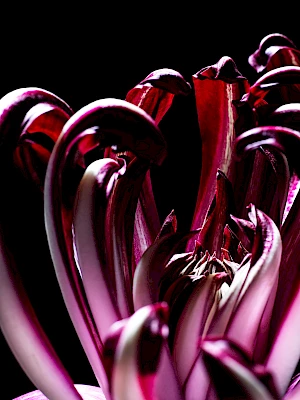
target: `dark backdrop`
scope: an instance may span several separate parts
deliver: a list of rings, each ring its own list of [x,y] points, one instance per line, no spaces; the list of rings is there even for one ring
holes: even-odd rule
[[[17,88],[33,86],[49,90],[63,99],[76,111],[93,101],[107,97],[125,98],[125,93],[155,69],[167,67],[177,70],[190,82],[192,75],[205,66],[216,63],[223,55],[232,57],[241,73],[253,83],[256,75],[248,63],[248,57],[257,47],[261,39],[267,34],[276,32],[284,34],[300,46],[300,40],[295,12],[292,8],[270,9],[261,10],[259,5],[243,2],[239,5],[223,4],[222,8],[213,2],[199,5],[184,3],[163,8],[161,3],[157,5],[150,3],[133,7],[130,3],[114,3],[110,5],[101,2],[96,6],[90,7],[84,3],[68,5],[44,3],[40,8],[31,9],[28,5],[4,11],[0,28],[1,38],[1,72],[0,97]],[[0,400],[10,400],[34,388],[14,359],[5,343],[1,337],[1,350],[2,374],[0,394]],[[66,344],[56,344],[75,383],[97,384],[77,340],[72,337]],[[62,339],[66,340],[67,332],[71,328],[66,316],[64,322],[52,327],[54,331],[60,330]],[[182,119],[180,127],[184,129]]]

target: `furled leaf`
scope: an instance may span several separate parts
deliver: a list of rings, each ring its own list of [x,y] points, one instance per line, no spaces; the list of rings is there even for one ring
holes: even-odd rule
[[[116,299],[119,311],[122,318],[126,318],[134,312],[132,294],[133,278],[135,267],[132,251],[134,246],[133,240],[134,236],[134,225],[136,210],[138,199],[146,173],[150,167],[150,163],[141,158],[135,157],[128,165],[122,178],[117,180],[109,200],[106,216],[105,225],[110,234],[106,234],[104,238],[106,245],[106,252],[109,266],[113,269],[115,286]]]
[[[236,215],[238,215],[242,218],[246,218],[247,207],[251,202],[258,208],[265,213],[280,227],[282,223],[285,206],[288,194],[290,174],[290,170],[286,155],[271,148],[266,145],[264,146],[259,146],[255,152],[253,159],[246,156],[250,153],[245,154],[242,164],[248,163],[249,174],[244,176],[243,183],[236,182],[235,193],[235,202],[237,205]],[[239,168],[239,161],[236,166]],[[253,160],[253,165],[249,164]],[[256,179],[259,174],[260,179]],[[239,179],[242,179],[241,174]]]
[[[22,188],[19,169],[32,181],[38,184],[43,191],[44,174],[52,147],[64,124],[73,113],[70,107],[61,99],[52,93],[42,89],[29,87],[15,90],[1,98],[0,103],[1,178],[1,185],[12,188],[8,191],[4,191],[1,197],[1,211],[0,215],[1,229],[0,239],[1,243],[0,264],[1,284],[0,307],[0,323],[3,334],[14,355],[26,374],[36,387],[46,395],[55,398],[61,395],[76,399],[82,399],[74,387],[71,379],[60,360],[48,338],[35,310],[36,304],[32,291],[32,284],[28,286],[28,278],[23,281],[26,267],[28,275],[32,278],[29,268],[36,262],[32,249],[33,244],[43,248],[43,240],[37,243],[35,233],[28,234],[28,225],[21,227],[25,220],[21,218],[26,202],[26,196],[23,192],[21,197],[16,195],[18,187]],[[47,270],[48,265],[46,255],[43,265],[43,279],[48,279],[48,283],[52,283],[52,271]],[[58,293],[55,286],[50,289],[54,297],[52,306],[64,306],[55,297]],[[33,152],[39,161],[40,169],[35,172]],[[30,263],[28,259],[29,255],[25,248],[30,239]],[[34,288],[37,292],[37,285],[42,286],[35,275]],[[61,314],[58,309],[56,317],[58,323]],[[38,225],[33,223],[30,230],[34,230]],[[30,202],[37,204],[33,195]],[[33,135],[38,129],[40,137]],[[29,187],[28,193],[34,193]],[[42,135],[46,140],[40,141]],[[48,138],[51,144],[47,147]],[[29,206],[25,211],[30,213]],[[26,230],[27,239],[23,236]],[[47,287],[44,292],[47,296]],[[37,255],[38,250],[34,249]]]
[[[170,259],[176,252],[191,236],[195,235],[199,231],[192,231],[187,233],[177,232],[166,235],[154,242],[147,250],[142,257],[136,269],[133,282],[133,301],[135,310],[147,305],[157,302],[159,298],[159,285],[166,265]]]
[[[199,338],[205,336],[206,330],[210,320],[216,308],[216,305],[219,299],[218,295],[218,291],[225,277],[226,273],[216,273],[200,277],[193,286],[192,292],[183,306],[183,309],[178,318],[174,340],[172,354],[174,361],[175,368],[177,372],[181,385],[183,385],[197,357],[199,350]]]
[[[271,349],[266,360],[266,366],[273,375],[280,393],[282,397],[287,389],[299,361],[300,353],[300,341],[298,331],[295,327],[299,326],[300,320],[299,315],[300,295],[299,284],[297,284],[297,291],[294,290],[293,297],[284,313],[283,317],[281,320],[281,324],[277,332]]]
[[[247,262],[241,271],[242,275],[237,272],[234,276],[233,281],[228,292],[228,296],[220,301],[219,311],[215,312],[215,317],[208,332],[209,335],[221,335],[226,334],[227,337],[239,344],[253,356],[255,345],[260,339],[259,332],[262,315],[270,321],[272,311],[272,307],[268,309],[268,316],[264,315],[266,306],[269,300],[270,296],[274,299],[273,295],[277,287],[278,276],[282,247],[279,231],[273,221],[263,213],[252,206],[252,208],[249,213],[250,219],[256,226],[256,231],[253,245],[250,266]]]
[[[77,195],[74,206],[74,238],[76,249],[76,253],[84,287],[88,302],[102,342],[112,323],[122,318],[116,302],[116,289],[113,283],[114,273],[110,271],[113,270],[107,259],[105,246],[106,224],[105,215],[108,201],[116,181],[120,175],[124,174],[126,167],[124,163],[105,158],[106,159],[96,160],[87,167],[79,185]]]
[[[205,220],[207,212],[215,194],[217,169],[221,170],[231,181],[232,173],[231,165],[233,145],[236,136],[234,123],[237,117],[237,112],[233,102],[239,99],[248,89],[248,83],[245,77],[241,75],[232,59],[228,57],[222,57],[216,64],[202,69],[193,76],[193,82],[195,93],[198,118],[202,143],[202,164],[201,175],[196,208],[193,219],[192,225],[192,229],[201,228]],[[193,245],[190,241],[188,249]]]
[[[269,339],[269,360],[268,362],[273,371],[281,391],[284,392],[287,387],[295,369],[299,359],[299,347],[297,331],[294,329],[297,324],[298,313],[296,316],[299,305],[299,261],[295,254],[298,254],[299,248],[300,238],[298,226],[299,214],[299,205],[300,197],[298,193],[283,225],[281,232],[283,248],[279,273],[279,281],[270,328],[271,335]],[[277,359],[282,359],[278,365],[276,365]]]
[[[278,33],[274,33],[265,36],[261,41],[257,50],[256,50],[249,56],[248,61],[251,66],[255,69],[257,73],[261,73],[279,67],[286,65],[300,65],[300,53],[293,41],[285,35]]]
[[[195,265],[198,259],[198,256],[195,258],[192,252],[186,253],[174,254],[166,265],[159,283],[159,300],[161,301],[165,299],[166,293],[170,290],[172,285],[179,277],[183,275],[183,272],[186,267],[191,264]]]
[[[234,344],[223,339],[208,340],[203,340],[201,346],[204,353],[203,357],[219,399],[234,399],[257,400],[265,399],[266,400],[279,400],[280,398],[271,376],[263,366],[253,364],[246,354]]]
[[[114,367],[112,377],[112,397],[121,400],[127,400],[131,399],[140,400],[151,400],[156,397],[159,400],[165,400],[169,398],[180,400],[182,399],[179,387],[174,372],[169,370],[173,368],[171,364],[166,365],[166,360],[162,359],[164,348],[164,344],[168,334],[167,317],[168,306],[164,303],[156,303],[141,308],[130,317],[121,333],[116,350]],[[161,369],[162,362],[164,368]]]
[[[281,126],[300,131],[300,103],[287,103],[275,108],[273,111],[266,116],[265,122],[260,125],[268,125]]]
[[[208,212],[203,226],[199,234],[198,240],[203,249],[207,250],[211,254],[215,253],[217,258],[220,258],[221,254],[221,249],[223,241],[223,233],[225,226],[229,221],[230,215],[235,213],[235,206],[231,184],[225,175],[218,169],[216,178],[217,184],[215,197]]]
[[[166,154],[164,141],[159,130],[151,117],[139,108],[125,101],[114,99],[100,99],[78,110],[66,123],[52,151],[47,170],[45,182],[45,217],[46,231],[51,254],[59,284],[69,313],[75,328],[95,374],[105,394],[107,394],[107,381],[101,360],[102,345],[89,308],[74,254],[72,230],[73,208],[77,189],[84,172],[82,161],[87,153],[92,149],[110,146],[117,146],[119,150],[130,150],[139,157],[151,162],[161,164]]]
[[[178,71],[166,68],[162,68],[154,71],[151,73],[137,85],[127,93],[125,100],[138,106],[147,112],[156,121],[157,125],[161,120],[172,104],[173,99],[175,95],[188,95],[191,91],[191,86]]]
[[[28,111],[24,117],[21,127],[21,131],[17,146],[14,152],[14,164],[19,167],[28,180],[33,180],[43,192],[44,181],[48,162],[55,143],[64,125],[73,113],[70,109],[68,113],[63,109],[57,105],[42,102],[37,104]]]
[[[178,71],[166,68],[162,69],[156,70],[151,73],[137,85],[128,92],[125,99],[131,103],[136,105],[145,111],[159,124],[173,104],[174,97],[178,95],[188,95],[191,91],[191,86]],[[134,236],[134,248],[135,264],[136,266],[145,250],[152,244],[160,228],[160,218],[156,207],[156,203],[152,187],[151,175],[149,170],[146,175],[142,188],[137,206]]]
[[[247,152],[258,148],[261,146],[267,146],[272,149],[283,152],[286,156],[289,164],[294,168],[296,173],[300,175],[298,159],[300,140],[300,133],[297,131],[289,128],[278,126],[260,126],[245,132],[238,137],[235,142],[235,153],[239,159]]]
[[[252,106],[259,105],[264,98],[268,95],[270,91],[274,91],[274,89],[280,89],[280,104],[275,104],[278,106],[287,103],[300,102],[300,66],[296,66],[284,66],[273,69],[267,72],[263,75],[252,85],[247,93],[243,96],[242,101],[247,101]],[[283,90],[285,86],[287,90]],[[278,102],[278,97],[275,98]]]

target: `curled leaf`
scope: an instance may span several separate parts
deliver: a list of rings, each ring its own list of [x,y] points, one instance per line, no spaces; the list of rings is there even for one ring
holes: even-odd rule
[[[222,57],[216,65],[202,69],[197,73],[193,75],[193,79],[196,101],[198,120],[202,144],[202,160],[201,175],[196,206],[193,218],[192,229],[202,228],[207,212],[215,194],[217,170],[219,170],[223,173],[231,180],[235,169],[232,169],[232,158],[233,144],[236,136],[235,127],[235,121],[238,116],[234,101],[239,100],[248,88],[248,82],[238,71],[233,60],[228,57]],[[190,241],[188,249],[193,245]]]
[[[156,394],[156,382],[159,378],[160,370],[161,356],[165,340],[168,334],[167,320],[168,306],[164,303],[155,303],[141,308],[130,317],[121,333],[116,350],[114,367],[112,377],[112,396],[121,400],[132,398],[143,400],[149,400],[154,398],[163,399],[167,388],[166,384],[170,386],[170,394],[176,393],[177,389],[171,389],[175,382],[164,380],[164,388],[160,387],[160,391]],[[178,392],[174,398],[180,399]]]
[[[241,398],[249,400],[258,400],[262,399],[269,400],[278,400],[280,399],[271,376],[263,366],[252,364],[246,353],[233,343],[223,339],[203,340],[201,345],[203,352],[203,356],[206,367],[207,367],[216,391],[219,398]]]
[[[115,182],[120,175],[124,174],[125,166],[111,159],[105,158],[106,159],[96,160],[87,167],[79,185],[74,207],[74,238],[78,262],[87,299],[97,326],[100,337],[102,341],[113,323],[121,318],[119,310],[116,303],[116,292],[113,282],[113,275],[110,271],[111,267],[108,262],[106,255],[105,242],[105,216],[108,200],[111,195]]]
[[[251,66],[255,69],[257,73],[262,73],[265,69],[269,70],[285,65],[300,65],[300,54],[296,46],[292,40],[285,35],[278,33],[274,33],[265,36],[261,41],[257,50],[248,57],[248,61]],[[298,59],[298,63],[296,63]]]
[[[187,233],[177,232],[166,235],[155,241],[147,250],[142,257],[136,269],[133,281],[133,301],[135,310],[147,305],[157,302],[159,298],[159,288],[165,267],[167,263],[180,247],[184,243],[191,237],[197,233],[197,231],[192,231]]]
[[[254,150],[262,146],[267,146],[272,149],[282,152],[286,155],[289,164],[294,168],[296,173],[300,175],[298,159],[300,140],[300,133],[297,131],[289,128],[278,126],[261,126],[249,130],[240,135],[235,142],[235,154],[240,160],[246,152]]]
[[[166,155],[165,143],[158,128],[150,116],[139,108],[125,101],[114,99],[101,99],[90,104],[77,111],[66,123],[52,151],[47,170],[45,182],[45,220],[48,242],[56,273],[66,306],[81,342],[95,374],[105,393],[107,393],[107,381],[101,360],[102,356],[102,344],[93,319],[77,266],[76,256],[74,252],[72,231],[73,217],[73,208],[78,186],[85,169],[85,156],[92,150],[109,146],[117,146],[119,150],[129,150],[148,162],[161,163]]]

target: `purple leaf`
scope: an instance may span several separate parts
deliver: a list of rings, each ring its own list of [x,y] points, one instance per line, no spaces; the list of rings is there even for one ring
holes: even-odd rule
[[[133,262],[132,269],[135,270],[136,266],[140,260],[143,254],[146,250],[154,241],[161,228],[159,217],[153,192],[150,175],[151,170],[148,170],[145,175],[137,204],[134,225],[133,250]]]
[[[84,400],[107,400],[104,395],[101,389],[101,388],[93,386],[80,384],[76,384],[74,385],[78,393],[83,397],[80,397]],[[48,397],[44,396],[39,390],[36,390],[25,394],[13,399],[14,400],[48,400]]]
[[[279,276],[278,286],[270,328],[269,349],[270,354],[268,363],[274,372],[280,388],[282,392],[286,389],[292,376],[299,359],[300,346],[296,329],[298,317],[297,310],[299,306],[299,262],[297,257],[299,250],[300,238],[298,226],[299,216],[299,204],[300,199],[299,192],[283,225],[281,232],[283,246]],[[279,357],[281,359],[280,363],[275,365]],[[280,368],[286,366],[284,370]],[[289,351],[292,347],[293,351]]]
[[[282,219],[282,223],[283,225],[285,221],[297,196],[299,192],[300,186],[300,180],[296,173],[293,173],[290,179],[289,185],[288,194]]]
[[[280,398],[271,376],[263,366],[252,364],[247,354],[234,344],[223,339],[206,339],[202,341],[201,347],[203,351],[203,358],[217,393],[217,397],[221,399],[226,398],[252,400],[279,400]]]
[[[111,234],[105,235],[106,251],[109,266],[114,272],[116,300],[122,318],[126,318],[134,312],[132,294],[133,277],[135,266],[132,257],[135,216],[138,198],[146,173],[150,166],[149,162],[137,157],[129,163],[123,176],[117,180],[108,204],[105,223],[106,227]]]
[[[22,129],[17,146],[14,152],[14,163],[22,172],[28,180],[33,180],[38,187],[43,191],[45,174],[48,162],[54,145],[64,125],[71,115],[72,111],[67,112],[56,105],[42,102],[32,107],[25,115],[21,128]]]
[[[278,126],[261,126],[249,130],[240,135],[235,142],[235,153],[238,158],[241,159],[245,153],[258,148],[261,146],[267,146],[272,149],[282,152],[286,155],[289,164],[290,164],[295,168],[295,172],[300,176],[300,172],[298,160],[300,141],[300,133],[297,131],[289,128]]]
[[[290,174],[288,162],[284,154],[271,148],[267,146],[259,146],[254,155],[252,169],[248,176],[243,177],[243,184],[239,185],[239,181],[235,183],[236,187],[234,189],[239,188],[235,192],[235,198],[237,206],[236,214],[243,218],[246,217],[247,206],[252,202],[258,208],[272,218],[279,228],[282,223],[285,205],[288,193]],[[242,164],[250,163],[248,162],[253,159],[248,157],[249,151],[245,156]],[[256,179],[259,174],[260,179]],[[237,168],[239,167],[239,163],[237,163]],[[238,137],[237,142],[241,138]],[[243,191],[240,190],[242,186]]]
[[[200,183],[198,191],[197,205],[194,214],[192,225],[192,229],[202,228],[207,212],[215,194],[217,169],[221,170],[231,181],[231,167],[233,144],[236,136],[234,124],[237,117],[237,112],[233,102],[239,99],[247,91],[249,86],[247,81],[238,71],[233,60],[228,57],[222,57],[217,64],[202,69],[197,73],[193,75],[193,81],[195,93],[198,118],[202,143],[202,166]],[[191,250],[192,243],[190,242],[187,250]]]
[[[273,69],[279,67],[286,65],[300,65],[300,53],[297,49],[296,45],[286,36],[282,34],[278,33],[274,33],[266,36],[262,39],[257,50],[249,56],[248,61],[251,66],[259,73]]]
[[[24,197],[13,199],[14,190],[6,191],[1,198],[1,232],[0,239],[1,243],[0,264],[1,285],[0,304],[0,325],[5,338],[17,360],[30,380],[37,387],[49,397],[57,397],[63,394],[75,399],[81,399],[73,384],[71,379],[58,357],[47,336],[31,302],[32,298],[27,295],[28,286],[23,285],[24,269],[26,262],[27,253],[20,250],[26,241],[23,237],[20,242],[15,231],[25,232],[22,228],[22,219],[17,219],[23,210]],[[0,123],[2,176],[1,181],[3,186],[12,187],[18,183],[14,162],[20,169],[28,167],[29,171],[24,171],[25,175],[29,172],[29,178],[34,180],[43,191],[44,173],[52,146],[63,125],[73,113],[69,106],[62,100],[50,92],[37,88],[28,88],[16,89],[0,99]],[[49,138],[51,143],[49,149],[33,135],[36,129]],[[34,152],[42,169],[35,172],[31,156]],[[35,240],[35,235],[25,230],[33,244]],[[31,264],[35,263],[31,246],[30,250]],[[44,270],[43,277],[47,279],[50,271]],[[20,214],[12,207],[17,204]],[[38,282],[34,281],[35,289]],[[26,137],[31,139],[26,143]],[[52,287],[52,294],[56,293]],[[34,223],[31,229],[35,227]]]
[[[116,352],[117,346],[121,335],[127,323],[128,319],[120,319],[112,324],[109,329],[106,336],[104,341],[103,356],[103,360],[104,366],[108,379],[109,389],[110,394],[112,390],[112,375],[113,371]]]
[[[266,360],[266,366],[273,375],[281,395],[283,396],[287,389],[299,360],[300,354],[300,343],[299,332],[297,329],[300,323],[299,313],[300,299],[300,292],[299,287],[296,293],[294,293],[293,297],[285,311],[271,349]]]
[[[165,68],[154,71],[127,93],[125,100],[136,105],[145,111],[159,124],[170,108],[176,95],[188,95],[191,91],[191,86],[183,77],[179,72]],[[134,247],[135,265],[137,264],[145,250],[152,244],[160,228],[160,221],[152,188],[150,170],[146,175],[142,188],[137,206],[134,237]]]
[[[267,125],[282,126],[299,131],[300,129],[300,103],[287,103],[275,108],[271,113],[267,115],[266,119],[266,123],[260,125]]]
[[[158,234],[156,238],[156,240],[160,239],[162,237],[167,234],[175,233],[177,230],[177,219],[174,211],[173,209],[167,217],[166,217]]]
[[[73,383],[70,377],[60,361],[40,324],[32,307],[21,280],[16,270],[16,266],[12,264],[11,258],[5,249],[2,235],[1,233],[0,274],[0,325],[4,336],[14,355],[26,374],[36,387],[40,389],[47,397],[52,398],[63,396],[75,400],[79,400],[82,398],[74,388]]]
[[[154,242],[146,251],[138,264],[134,275],[133,286],[133,298],[135,311],[146,305],[157,302],[159,298],[159,285],[163,275],[163,272],[167,263],[180,247],[184,243],[192,236],[196,234],[199,231],[193,231],[186,233],[178,232],[166,235]]]
[[[219,297],[218,291],[225,277],[226,273],[217,273],[200,276],[193,287],[192,292],[183,306],[183,309],[177,321],[172,353],[174,363],[179,379],[181,385],[183,385],[188,376],[191,369],[198,355],[199,349],[199,338],[205,335],[214,311],[215,312]]]
[[[218,169],[216,180],[217,181],[215,198],[210,207],[207,214],[206,219],[200,232],[198,238],[199,243],[203,249],[207,250],[211,254],[215,253],[217,258],[220,258],[223,239],[223,233],[225,226],[229,221],[230,214],[235,213],[235,207],[231,185],[226,176]]]
[[[279,279],[277,292],[271,324],[271,329],[272,335],[270,338],[270,344],[281,325],[281,321],[293,298],[298,293],[299,271],[300,266],[297,255],[300,249],[300,238],[298,226],[300,205],[299,191],[296,197],[287,216],[281,229],[282,245],[282,254],[279,275]]]
[[[179,94],[184,95],[188,95],[191,91],[191,86],[183,77],[180,73],[174,70],[165,68],[151,72],[148,76],[132,89],[127,94],[125,99],[131,103],[137,105],[148,113],[155,121],[158,124],[171,106],[173,101],[174,96]]]
[[[251,221],[238,218],[232,215],[231,216],[231,220],[229,223],[230,227],[229,227],[232,232],[235,236],[236,240],[240,240],[245,248],[249,252],[251,252],[252,247],[254,238],[255,231],[255,227],[253,223]]]
[[[249,213],[250,220],[256,225],[256,232],[252,250],[251,263],[246,263],[243,268],[236,272],[226,298],[221,300],[219,308],[214,317],[211,327],[208,332],[209,335],[221,335],[226,334],[227,337],[239,344],[244,348],[253,356],[255,346],[262,338],[259,333],[261,320],[262,316],[269,321],[271,317],[272,307],[265,310],[267,304],[270,298],[274,299],[274,294],[277,288],[278,274],[281,256],[282,245],[279,231],[272,220],[259,210],[256,210],[253,206]],[[238,272],[243,270],[242,278]],[[259,356],[264,357],[261,353]]]
[[[102,345],[89,308],[81,279],[77,267],[73,244],[72,230],[73,206],[78,186],[84,172],[83,159],[90,150],[98,147],[117,146],[119,150],[129,150],[145,161],[160,164],[166,155],[165,143],[159,130],[152,119],[142,110],[128,102],[116,99],[101,99],[82,108],[71,117],[65,125],[52,151],[47,170],[45,184],[45,215],[46,231],[51,254],[59,284],[70,316],[94,372],[105,394],[107,394],[107,381],[101,360]]]
[[[84,287],[89,305],[99,333],[101,340],[105,337],[112,323],[120,319],[121,315],[116,303],[116,289],[113,284],[113,280],[114,274],[110,273],[112,268],[109,264],[106,258],[105,239],[106,223],[105,216],[108,201],[116,181],[120,175],[124,174],[126,167],[124,163],[105,158],[105,159],[95,161],[87,167],[79,185],[74,207],[74,240],[76,248],[76,253]]]
[[[198,260],[198,256],[194,257],[192,252],[184,253],[174,254],[166,265],[163,271],[162,277],[159,283],[159,300],[161,301],[165,299],[166,294],[171,288],[174,282],[182,275],[184,268],[192,264],[194,265]]]
[[[177,400],[182,400],[178,384],[171,366],[167,361],[168,359],[163,359],[164,344],[168,334],[167,318],[168,306],[164,303],[156,303],[141,308],[132,315],[128,320],[120,336],[116,350],[114,367],[112,377],[112,397],[121,400],[129,398],[139,400],[151,400],[155,398],[162,400],[169,398],[169,396]]]
[[[292,400],[297,399],[297,396],[299,396],[300,384],[299,386],[300,372],[293,377],[293,378],[283,398],[285,400]]]
[[[249,103],[252,108],[260,104],[269,93],[275,89],[280,90],[280,104],[299,102],[300,98],[300,66],[283,66],[271,70],[260,77],[250,88],[247,94],[245,94],[241,100]]]

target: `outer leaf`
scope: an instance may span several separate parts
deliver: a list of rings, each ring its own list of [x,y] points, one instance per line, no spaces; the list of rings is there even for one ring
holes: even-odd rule
[[[105,338],[104,344],[103,355],[103,359],[104,365],[108,379],[109,387],[110,394],[112,390],[112,375],[113,371],[116,352],[117,346],[119,342],[120,337],[127,323],[128,319],[120,319],[111,325],[107,334]]]
[[[1,236],[0,271],[0,323],[1,329],[14,355],[29,378],[34,384],[38,388],[49,398],[58,399],[62,396],[68,398],[76,400],[80,400],[82,398],[74,388],[72,380],[62,365],[37,319],[23,286],[19,276],[9,256],[5,250],[2,234]]]
[[[272,332],[276,333],[281,324],[281,320],[293,297],[298,290],[299,274],[299,261],[297,256],[300,248],[300,238],[298,226],[300,203],[299,191],[294,202],[281,229],[282,243],[283,248],[282,253],[279,277],[279,281],[276,299],[272,321]]]
[[[262,376],[258,377],[254,365],[252,366],[242,353],[231,344],[223,340],[204,340],[201,346],[204,353],[204,362],[208,369],[219,398],[226,398],[252,400],[279,400],[279,396],[271,385],[272,392],[261,382]],[[259,374],[262,375],[264,380],[271,380],[266,371],[262,369]]]
[[[288,195],[283,215],[282,221],[283,225],[285,221],[297,196],[299,192],[300,186],[300,180],[297,174],[293,173],[290,179],[289,186]]]
[[[105,256],[106,252],[104,244],[106,231],[105,216],[108,200],[111,194],[116,179],[125,172],[125,166],[111,159],[104,159],[95,161],[88,166],[83,176],[78,189],[74,213],[74,236],[79,266],[81,272],[84,287],[87,297],[102,342],[112,324],[121,318],[120,312],[117,306],[115,289],[112,278],[114,276],[110,271],[110,267]]]
[[[170,375],[171,364],[167,369],[160,369],[161,361],[165,364],[166,360],[161,359],[164,343],[168,333],[168,328],[166,324],[167,312],[167,306],[164,302],[146,306],[141,308],[132,316],[131,316],[122,332],[116,350],[115,363],[112,380],[112,390],[113,398],[120,400],[146,400],[155,398],[162,400],[170,398],[180,400],[181,398],[178,385],[173,374]]]
[[[72,116],[66,124],[51,154],[47,170],[45,184],[45,218],[48,241],[58,280],[68,311],[95,374],[104,392],[108,397],[107,381],[101,360],[102,345],[91,315],[77,267],[73,246],[72,229],[73,207],[75,197],[79,182],[83,174],[82,159],[89,151],[98,147],[117,146],[119,150],[130,150],[135,154],[146,160],[160,164],[165,156],[165,143],[155,123],[145,112],[125,101],[114,99],[103,99],[94,102],[84,107]]]
[[[266,123],[260,125],[267,125],[282,126],[299,131],[300,129],[300,103],[294,103],[290,103],[284,104],[276,108],[266,117]]]
[[[20,136],[17,147],[14,152],[14,162],[22,171],[25,176],[30,180],[34,180],[42,192],[43,191],[44,181],[47,165],[54,145],[65,123],[70,117],[72,112],[67,113],[62,108],[50,103],[41,102],[32,107],[26,114],[22,123]]]
[[[287,85],[291,85],[290,90],[282,91],[281,89],[281,96],[280,100],[281,104],[292,102],[299,102],[300,98],[299,90],[300,78],[300,66],[282,66],[284,67],[279,67],[267,72],[256,81],[250,88],[248,92],[241,101],[247,101],[252,107],[258,104],[267,96],[271,89],[280,88]]]
[[[257,50],[249,56],[248,61],[251,66],[259,73],[273,69],[279,67],[286,65],[300,65],[300,54],[292,40],[291,40],[286,36],[279,33],[274,33],[266,36],[262,39]]]
[[[123,177],[117,181],[108,205],[106,216],[106,226],[111,235],[105,235],[106,251],[109,265],[114,271],[116,299],[122,318],[126,318],[133,313],[132,289],[134,269],[132,267],[133,262],[132,255],[135,216],[138,198],[146,173],[150,166],[149,162],[139,158],[134,158],[129,164]]]
[[[18,213],[13,207],[18,203],[17,209],[23,211],[22,206],[25,198],[13,198],[15,191],[11,190],[5,192],[1,198],[1,213],[0,217],[1,227],[1,255],[0,270],[1,278],[0,321],[3,333],[13,353],[27,375],[37,387],[50,397],[57,398],[63,394],[75,399],[82,398],[74,388],[71,379],[60,362],[38,320],[29,298],[22,283],[24,267],[28,268],[28,255],[26,251],[19,251],[27,242],[24,237],[19,241],[16,232],[24,233],[24,229],[20,225],[23,219],[18,219]],[[29,87],[16,90],[9,93],[0,100],[0,130],[1,152],[0,162],[2,167],[1,184],[5,187],[12,187],[12,179],[17,186],[17,182],[14,163],[17,159],[15,151],[18,145],[22,146],[23,133],[25,138],[25,130],[35,129],[38,125],[39,130],[50,136],[52,144],[58,135],[63,124],[72,114],[72,110],[64,101],[53,94],[42,89]],[[50,119],[53,124],[47,128],[42,123],[49,120],[40,116],[46,112],[52,115]],[[54,306],[58,305],[54,286],[52,293]],[[37,149],[38,155],[43,155],[45,148],[41,145]],[[43,273],[43,278],[48,280],[50,272],[45,269]],[[31,246],[30,250],[31,264],[35,263]],[[32,161],[29,156],[25,162],[31,168]],[[47,157],[41,160],[46,164],[48,159],[49,151]],[[29,234],[32,246],[34,237]],[[46,258],[43,266],[47,266]],[[34,281],[35,289],[38,282]],[[21,146],[18,151],[22,154]]]
[[[299,206],[300,198],[299,192],[284,223],[281,234],[283,248],[280,267],[278,288],[276,296],[270,330],[272,334],[270,338],[270,343],[273,347],[270,353],[268,362],[273,370],[281,392],[284,392],[288,385],[298,361],[299,357],[298,328],[298,314],[294,315],[299,306],[299,258],[298,258],[300,238],[298,226],[299,216]],[[282,356],[282,361],[279,365],[275,365],[276,360]],[[288,366],[284,371],[280,369],[285,365]],[[290,347],[287,350],[287,343]]]
[[[235,198],[237,206],[236,215],[246,219],[247,206],[252,202],[255,206],[272,218],[279,228],[282,223],[285,205],[288,193],[290,174],[288,162],[286,157],[282,152],[275,151],[267,146],[260,147],[255,152],[251,171],[248,176],[245,176],[242,183],[236,182]],[[241,165],[249,164],[248,152]],[[260,179],[256,179],[259,174]],[[237,163],[237,168],[239,167],[239,163]],[[241,175],[238,179],[242,179]]]
[[[86,385],[78,384],[74,384],[75,387],[82,397],[83,400],[106,400],[104,395],[101,389],[97,387]],[[43,395],[40,391],[36,390],[18,397],[12,400],[48,400],[48,398]]]
[[[244,282],[241,282],[238,288],[229,289],[227,300],[220,304],[220,311],[215,314],[215,319],[212,323],[212,327],[209,331],[209,335],[219,335],[226,334],[228,338],[234,341],[247,350],[252,357],[253,355],[255,342],[260,339],[258,333],[259,325],[269,299],[273,292],[276,291],[282,247],[281,239],[278,229],[272,220],[259,210],[256,209],[254,218],[251,217],[253,224],[255,219],[257,220],[256,233],[252,250],[252,254],[251,265]],[[231,294],[233,290],[238,290],[239,296],[233,310],[231,306],[232,304]],[[226,314],[229,318],[228,325],[224,325],[223,318]],[[270,320],[272,308],[268,308],[269,315],[266,318]],[[219,315],[223,315],[222,319]]]
[[[258,148],[261,146],[266,146],[282,152],[286,155],[289,163],[295,168],[295,172],[300,176],[300,170],[298,160],[300,141],[300,133],[297,131],[289,128],[278,126],[261,126],[249,130],[240,135],[236,140],[235,145],[235,152],[238,158],[242,157],[244,153]]]
[[[266,360],[266,366],[273,375],[280,393],[282,397],[286,391],[299,361],[300,353],[300,345],[299,332],[300,320],[299,316],[300,294],[299,283],[298,285],[298,289],[288,307],[281,322],[281,326],[278,330],[275,340]]]
[[[217,273],[202,277],[195,286],[191,295],[188,299],[178,320],[173,346],[173,350],[172,354],[174,359],[175,368],[179,378],[180,384],[183,385],[197,357],[199,349],[199,338],[205,335],[205,331],[209,320],[212,316],[215,309],[214,305],[218,300],[217,292],[225,275]]]
[[[280,106],[273,111],[268,117],[266,121],[265,125],[283,126],[300,132],[300,103],[289,103]],[[283,221],[285,220],[290,209],[294,201],[299,190],[300,184],[300,180],[295,173],[292,173],[290,178],[289,185],[288,195],[285,208],[283,217]]]

